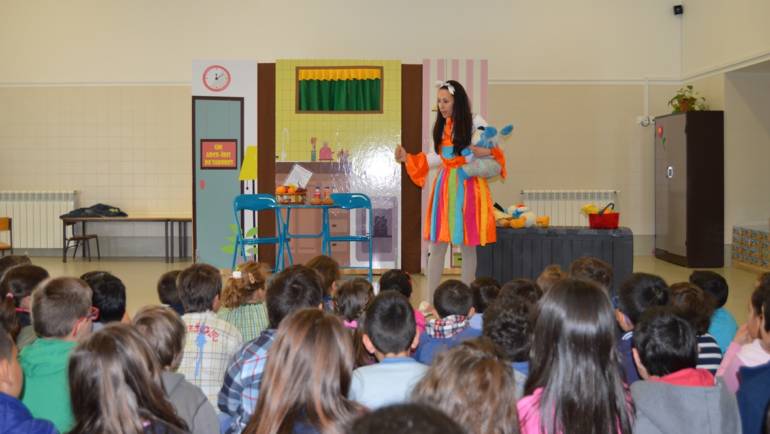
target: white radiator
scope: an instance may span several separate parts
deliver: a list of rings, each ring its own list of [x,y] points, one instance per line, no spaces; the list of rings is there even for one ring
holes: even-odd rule
[[[550,216],[550,224],[554,226],[588,226],[588,219],[580,211],[581,207],[591,202],[602,208],[610,202],[615,202],[616,211],[618,209],[618,199],[619,191],[615,190],[521,190],[521,201],[539,216],[544,215]]]
[[[77,208],[77,191],[0,191],[0,216],[8,216],[12,218],[14,248],[60,248],[62,244],[62,224],[59,216]]]

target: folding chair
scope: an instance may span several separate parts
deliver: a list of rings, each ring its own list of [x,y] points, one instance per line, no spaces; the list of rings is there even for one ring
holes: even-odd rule
[[[95,240],[97,249],[97,257],[99,261],[101,258],[98,236],[94,234],[76,234],[75,230],[76,222],[64,222],[64,246],[63,250],[62,261],[66,263],[68,250],[74,247],[74,251],[72,257],[76,257],[78,248],[81,248],[82,254],[87,257],[89,262],[91,262],[90,240]],[[72,235],[68,237],[67,234],[67,228],[71,228]]]
[[[232,263],[232,269],[235,269],[239,250],[244,261],[247,261],[246,246],[252,246],[262,244],[278,244],[278,252],[274,271],[277,272],[283,269],[283,256],[284,238],[282,228],[283,227],[281,214],[274,196],[267,194],[244,194],[235,197],[233,206],[234,212],[234,217],[237,228],[237,232],[234,247]],[[268,211],[273,210],[276,216],[277,230],[278,236],[272,237],[262,237],[246,238],[243,233],[240,215],[242,211]]]
[[[373,248],[372,242],[373,228],[373,212],[370,198],[367,195],[359,193],[333,193],[330,195],[334,203],[333,208],[349,210],[353,212],[357,209],[362,209],[367,210],[367,224],[368,232],[365,234],[360,234],[333,236],[329,234],[328,228],[326,228],[326,232],[324,252],[331,252],[330,246],[332,242],[368,242],[368,267],[353,266],[349,267],[340,267],[351,269],[368,269],[368,280],[372,282]]]

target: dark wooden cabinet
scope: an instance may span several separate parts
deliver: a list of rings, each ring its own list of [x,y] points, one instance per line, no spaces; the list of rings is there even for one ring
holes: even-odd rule
[[[698,111],[655,117],[655,257],[686,267],[720,267],[724,265],[724,118],[722,111]]]

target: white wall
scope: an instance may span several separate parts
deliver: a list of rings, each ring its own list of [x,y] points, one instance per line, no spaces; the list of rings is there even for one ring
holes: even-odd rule
[[[564,0],[543,2],[519,0],[485,0],[481,3],[457,0],[361,0],[303,0],[282,2],[177,0],[69,0],[0,0],[0,58],[9,60],[0,69],[0,83],[191,83],[190,61],[213,58],[273,60],[280,58],[388,58],[417,63],[424,58],[489,58],[491,80],[522,79],[638,79],[644,77],[678,77],[680,21],[671,14],[671,0]]]

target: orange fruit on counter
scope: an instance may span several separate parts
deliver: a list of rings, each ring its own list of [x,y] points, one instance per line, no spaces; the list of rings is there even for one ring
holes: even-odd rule
[[[296,187],[292,186],[288,186],[285,193],[292,194],[296,193],[297,189]]]
[[[278,186],[277,188],[276,186],[276,194],[285,194],[286,192],[286,187],[282,186]]]

